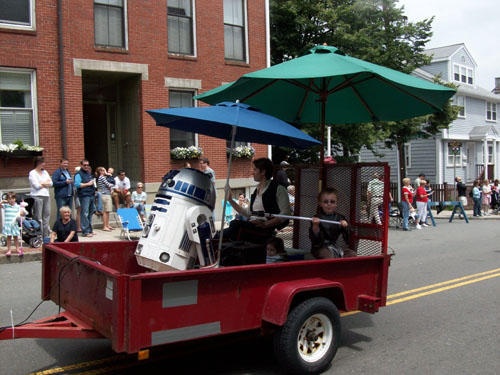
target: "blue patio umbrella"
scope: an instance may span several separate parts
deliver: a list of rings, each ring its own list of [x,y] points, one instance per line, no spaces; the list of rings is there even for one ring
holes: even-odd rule
[[[155,120],[157,125],[188,132],[191,132],[228,140],[232,139],[233,127],[236,130],[234,141],[249,142],[295,148],[307,148],[321,143],[300,130],[289,124],[272,116],[263,113],[259,110],[247,104],[228,102],[224,102],[214,106],[204,107],[167,108],[147,111]]]
[[[249,142],[295,148],[307,148],[321,143],[300,130],[289,124],[272,116],[263,113],[259,110],[246,104],[227,102],[223,102],[210,107],[197,107],[171,108],[145,111],[155,119],[157,125],[188,132],[196,133],[224,139],[231,140],[231,149],[234,149],[234,141]],[[228,171],[226,182],[226,189],[229,188],[229,183],[232,161],[232,151],[229,156]],[[224,209],[221,220],[222,230],[224,226]],[[222,235],[220,235],[219,251],[222,245]],[[226,196],[224,196],[223,208],[226,204]]]

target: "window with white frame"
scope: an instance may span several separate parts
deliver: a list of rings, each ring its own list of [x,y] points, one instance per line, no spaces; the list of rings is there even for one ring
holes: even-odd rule
[[[463,147],[459,147],[458,152],[455,152],[451,143],[448,143],[447,152],[447,166],[450,167],[457,166],[457,167],[462,165],[462,155]]]
[[[491,121],[497,121],[497,104],[495,103],[487,102],[486,105],[486,120]]]
[[[453,99],[453,105],[459,107],[460,107],[458,115],[458,117],[465,118],[466,112],[466,103],[465,96],[455,95]]]
[[[125,23],[126,19],[125,14],[126,0],[94,0],[94,20],[95,42],[97,46],[115,47],[120,48],[125,48]]]
[[[224,35],[225,59],[244,61],[246,60],[246,48],[245,41],[246,37],[245,24],[245,13],[244,8],[245,0],[224,0]]]
[[[34,29],[34,12],[35,0],[0,0],[0,27],[23,29]]]
[[[193,91],[175,90],[169,90],[169,108],[194,107],[194,100],[193,98],[195,94]],[[172,149],[178,147],[188,147],[196,145],[195,133],[182,131],[175,129],[170,129],[170,148]]]
[[[489,142],[487,146],[488,148],[488,164],[493,164],[493,145],[490,143]]]
[[[17,140],[21,140],[24,144],[31,145],[36,145],[35,135],[36,131],[34,111],[34,103],[33,96],[36,91],[34,88],[34,71],[0,70],[0,135],[2,144],[10,144]]]
[[[168,26],[168,52],[189,55],[194,55],[193,8],[193,0],[167,0]]]
[[[405,166],[407,168],[411,168],[411,145],[410,143],[406,143],[405,142],[404,147]]]
[[[458,64],[454,64],[453,67],[453,80],[456,82],[465,83],[463,84],[473,85],[474,83],[474,73],[473,69]]]

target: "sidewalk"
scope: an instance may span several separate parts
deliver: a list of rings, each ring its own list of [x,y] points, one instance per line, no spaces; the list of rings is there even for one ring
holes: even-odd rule
[[[13,263],[31,261],[41,261],[42,248],[32,248],[27,244],[23,243],[24,256],[20,257],[12,251],[12,255],[10,257],[6,257],[5,253],[7,251],[5,247],[0,247],[0,264],[9,263]],[[110,232],[101,231],[102,223],[98,218],[93,224],[95,236],[91,237],[82,237],[79,232],[79,242],[95,242],[100,241],[104,242],[113,241],[121,241],[120,236],[120,224],[111,222],[111,225],[117,229]],[[489,216],[473,217],[473,210],[465,210],[469,221],[478,220],[500,220],[500,215],[492,214]],[[435,210],[432,211],[435,220],[437,221],[437,228],[439,228],[439,220],[449,220],[453,211],[443,210],[438,216]],[[457,214],[452,221],[461,221]],[[139,233],[134,233],[134,238],[138,239]]]

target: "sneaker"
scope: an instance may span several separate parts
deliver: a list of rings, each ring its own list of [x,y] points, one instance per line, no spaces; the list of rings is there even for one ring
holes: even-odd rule
[[[422,228],[421,225],[418,224],[414,227],[418,230],[420,230]]]
[[[423,223],[422,226],[425,227],[429,227],[429,225],[427,223]]]
[[[411,229],[407,228],[403,228],[403,231],[411,231]]]

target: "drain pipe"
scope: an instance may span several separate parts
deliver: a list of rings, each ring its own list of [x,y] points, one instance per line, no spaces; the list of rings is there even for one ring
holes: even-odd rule
[[[59,68],[59,78],[60,100],[61,109],[60,110],[61,124],[61,128],[62,150],[63,158],[67,158],[67,147],[66,136],[67,132],[66,125],[65,92],[64,66],[63,43],[63,0],[58,0],[58,46]]]

